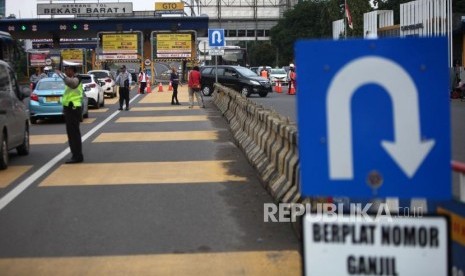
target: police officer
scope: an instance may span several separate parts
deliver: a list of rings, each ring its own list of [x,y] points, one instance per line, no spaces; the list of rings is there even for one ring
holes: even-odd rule
[[[125,110],[129,110],[129,90],[132,82],[132,78],[130,73],[126,71],[126,66],[122,65],[120,69],[120,72],[117,77],[115,81],[118,86],[119,84],[119,95],[120,93],[119,104],[120,106],[118,110],[122,110],[123,108],[123,104],[125,101],[126,106]]]
[[[65,90],[62,99],[63,109],[69,146],[72,154],[72,158],[66,161],[67,164],[80,163],[84,160],[82,152],[82,143],[80,129],[80,123],[82,112],[82,108],[83,88],[81,80],[76,74],[76,66],[65,67],[65,74],[56,69],[57,75],[64,80],[65,86]]]

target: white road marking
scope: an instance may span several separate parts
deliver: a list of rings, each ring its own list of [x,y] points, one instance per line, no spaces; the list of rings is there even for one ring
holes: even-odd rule
[[[49,171],[49,170],[64,158],[70,151],[69,147],[68,147],[49,161],[39,169],[18,185],[8,193],[0,199],[0,211],[8,205],[12,201],[31,185],[39,178]],[[101,128],[117,115],[121,111],[117,110],[103,121],[84,135],[82,138],[82,142],[85,142],[87,139]],[[139,97],[139,93],[130,100],[130,104]]]

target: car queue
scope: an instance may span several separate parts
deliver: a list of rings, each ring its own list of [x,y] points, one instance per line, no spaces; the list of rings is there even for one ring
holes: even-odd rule
[[[9,151],[16,149],[18,155],[25,155],[29,154],[30,143],[29,139],[30,124],[46,123],[50,119],[63,119],[63,99],[65,88],[64,80],[58,74],[44,68],[43,73],[37,76],[31,77],[31,85],[27,86],[20,86],[15,74],[9,64],[0,60],[0,170],[7,169],[9,162]],[[89,106],[95,109],[105,106],[105,94],[115,98],[117,91],[113,75],[110,71],[102,70],[88,71],[88,74],[78,74],[78,77],[81,81],[84,93],[81,102],[82,110],[80,118],[81,122],[89,116]]]

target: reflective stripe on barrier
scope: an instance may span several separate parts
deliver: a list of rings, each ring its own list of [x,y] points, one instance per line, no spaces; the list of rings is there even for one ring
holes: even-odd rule
[[[463,163],[456,161],[451,161],[451,164],[452,170],[458,173],[459,173],[459,199],[460,201],[465,203],[465,163]]]

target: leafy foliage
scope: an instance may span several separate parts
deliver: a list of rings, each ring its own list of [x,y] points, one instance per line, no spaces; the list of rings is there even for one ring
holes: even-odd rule
[[[375,0],[374,3],[378,5],[378,10],[393,10],[394,14],[394,23],[395,25],[400,24],[400,5],[404,3],[410,2],[413,0]]]
[[[299,2],[293,9],[286,12],[281,20],[279,20],[277,25],[271,29],[271,42],[278,50],[280,58],[277,65],[281,66],[290,63],[293,59],[293,45],[297,39],[308,38],[327,38],[331,37],[331,22],[335,19],[334,15],[331,15],[329,1],[311,0],[313,1],[307,1]]]
[[[258,65],[256,66],[263,65],[273,65],[278,66],[275,64],[276,54],[276,47],[272,46],[268,41],[255,41],[251,46],[249,42],[249,44],[248,48],[249,58],[249,64]]]
[[[278,50],[280,58],[277,65],[283,65],[288,64],[293,61],[293,46],[296,40],[301,39],[324,39],[332,37],[332,22],[343,18],[344,14],[343,5],[344,1],[338,0],[310,0],[300,2],[291,10],[287,11],[282,19],[278,21],[277,25],[271,29],[271,42]],[[372,10],[368,0],[347,0],[350,9],[354,27],[354,30],[348,29],[348,37],[355,36],[362,36],[363,32],[363,13],[368,12]]]

